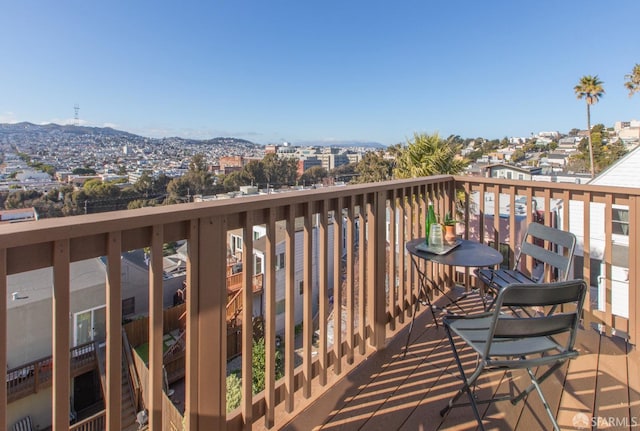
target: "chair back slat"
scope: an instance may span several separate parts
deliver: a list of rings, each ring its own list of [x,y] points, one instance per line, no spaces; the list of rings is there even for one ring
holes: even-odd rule
[[[546,284],[520,283],[511,284],[501,291],[496,302],[497,307],[504,306],[508,307],[519,306],[524,306],[528,307],[539,306],[551,306],[574,302],[578,302],[584,293],[584,289],[579,280],[550,283]]]
[[[494,334],[494,339],[503,338],[515,338],[532,337],[551,336],[570,331],[576,324],[577,317],[575,313],[565,314],[555,314],[550,316],[526,318],[513,318],[499,317]]]
[[[546,226],[538,223],[533,222],[528,225],[527,234],[539,239],[547,241],[571,250],[575,247],[576,240],[574,235],[570,232]]]
[[[521,338],[545,336],[549,336],[565,332],[569,333],[566,350],[573,349],[584,302],[587,290],[587,286],[583,279],[539,284],[534,283],[526,284],[510,284],[500,291],[496,300],[492,318],[493,322],[485,352],[488,356],[492,340],[503,338]],[[554,312],[545,315],[527,314],[517,317],[503,313],[505,308],[547,307],[551,305]],[[556,311],[558,305],[567,305],[567,312]]]
[[[521,253],[524,255],[530,256],[539,261],[559,269],[565,273],[569,265],[569,258],[553,251],[548,250],[536,244],[526,242],[521,245]]]
[[[559,270],[560,271],[559,280],[565,280],[568,278],[574,255],[576,242],[576,236],[570,232],[550,227],[533,222],[528,225],[522,244],[514,265],[514,270],[518,270],[522,256],[530,256],[534,259]],[[535,239],[548,242],[552,249],[548,249],[536,243]],[[561,248],[565,251],[562,252],[557,248]],[[542,278],[537,281],[543,282]]]

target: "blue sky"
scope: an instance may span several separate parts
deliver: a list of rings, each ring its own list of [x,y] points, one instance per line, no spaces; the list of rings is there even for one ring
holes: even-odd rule
[[[640,59],[640,0],[437,1],[313,0],[125,1],[3,0],[0,17],[0,122],[72,123],[77,103],[82,124],[98,126],[107,125],[149,137],[176,136],[199,138],[235,136],[261,143],[343,140],[372,141],[390,145],[405,141],[416,132],[438,132],[444,136],[500,138],[554,130],[563,132],[586,125],[586,102],[577,100],[572,89],[582,75],[597,74],[604,83],[606,94],[592,110],[592,122],[611,126],[618,120],[640,119],[640,93],[630,99],[623,85],[624,77]]]

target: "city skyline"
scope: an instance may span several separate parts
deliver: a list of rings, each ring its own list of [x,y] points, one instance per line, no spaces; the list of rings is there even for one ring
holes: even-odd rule
[[[416,132],[491,138],[529,135],[545,129],[565,132],[574,127],[586,128],[585,101],[576,99],[573,89],[582,75],[597,75],[604,83],[605,95],[592,110],[592,125],[640,118],[640,97],[629,98],[623,79],[640,60],[636,18],[640,13],[640,3],[630,0],[607,3],[574,0],[566,2],[543,1],[530,4],[499,2],[490,5],[464,1],[431,4],[416,1],[386,2],[265,2],[176,4],[167,2],[112,2],[108,4],[11,2],[0,17],[0,36],[7,42],[0,74],[0,122],[74,123],[74,105],[79,105],[79,124],[113,128],[151,137],[177,136],[200,139],[231,135],[258,143],[341,141],[379,142],[388,145],[406,141]]]

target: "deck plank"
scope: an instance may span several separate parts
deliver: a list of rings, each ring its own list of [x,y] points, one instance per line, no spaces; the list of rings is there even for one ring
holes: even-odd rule
[[[629,402],[631,425],[640,426],[640,353],[637,348],[627,344],[628,383],[629,393]]]
[[[608,426],[616,427],[618,423],[629,423],[629,401],[626,346],[622,339],[602,336],[601,341],[601,346],[598,365],[598,375],[596,389],[596,401],[593,415],[596,419],[600,428]]]
[[[342,409],[323,430],[335,430],[335,424],[340,425],[344,424],[346,429],[375,429],[389,419],[401,420],[400,418],[407,416],[423,394],[433,382],[433,370],[421,365],[430,360],[434,350],[432,343],[438,344],[442,342],[438,338],[434,341],[420,338],[425,354],[412,353],[403,358],[402,355],[397,355],[392,362],[382,372],[375,376],[357,396],[350,400],[350,406]],[[436,330],[432,329],[427,332],[427,336]],[[394,409],[389,410],[389,404],[393,405]]]
[[[537,392],[533,390],[522,403],[522,409],[520,417],[517,423],[513,428],[528,429],[553,429],[551,421]],[[556,418],[562,395],[564,385],[566,381],[569,361],[565,361],[562,367],[544,381],[541,385],[542,390],[551,410]],[[550,368],[548,366],[539,367],[535,372],[536,377],[539,377]],[[522,380],[525,387],[532,382],[524,369]],[[567,336],[564,334],[555,338],[561,343],[567,343]]]
[[[354,430],[411,431],[476,430],[478,425],[469,406],[454,408],[444,419],[438,414],[461,384],[451,350],[443,328],[436,329],[429,310],[422,310],[417,317],[408,354],[402,358],[407,328],[397,328],[385,349],[377,352],[337,383],[335,387],[294,418],[284,429],[289,430]],[[576,347],[581,353],[543,383],[542,388],[563,430],[578,430],[580,424],[574,425],[577,413],[583,413],[589,422],[593,416],[619,417],[639,421],[640,408],[640,353],[619,339],[606,337],[589,328],[579,331]],[[512,430],[549,429],[550,422],[537,394],[531,393],[526,401],[514,406],[508,402],[479,405],[486,430]],[[510,376],[500,372],[487,374],[479,382],[476,395],[481,399],[523,388],[529,384],[529,379],[524,370],[516,370]],[[476,355],[466,349],[461,355],[465,370],[475,369]]]
[[[598,357],[600,346],[600,337],[598,333],[591,329],[580,330],[576,343],[576,349],[580,350],[580,355],[569,362],[566,378],[557,416],[557,420],[561,428],[569,430],[579,430],[578,426],[584,425],[590,428],[589,424],[584,424],[584,420],[591,420],[595,398],[595,385],[597,380],[598,366]]]

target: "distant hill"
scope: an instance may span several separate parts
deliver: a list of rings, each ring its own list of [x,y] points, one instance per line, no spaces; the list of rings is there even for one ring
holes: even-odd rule
[[[381,143],[373,142],[349,141],[307,141],[295,143],[295,145],[300,146],[325,147],[354,148],[384,149],[387,147]]]
[[[122,136],[137,137],[137,135],[107,127],[103,128],[97,127],[92,127],[54,124],[54,123],[39,125],[27,122],[9,124],[5,123],[0,123],[0,134],[25,134],[58,133],[74,135],[93,135]]]
[[[180,145],[239,145],[260,147],[262,146],[247,140],[233,137],[217,137],[210,139],[189,139],[178,137],[150,138],[107,127],[93,127],[69,125],[49,124],[40,125],[27,122],[19,123],[0,123],[0,144],[6,138],[10,138],[14,141],[18,142],[22,141],[45,142],[54,136],[57,140],[67,142],[71,145],[82,143],[81,137],[89,137],[96,141],[107,140],[111,141],[157,143]],[[298,146],[330,147],[351,148],[386,149],[385,145],[375,142],[347,141],[308,141],[294,143]]]
[[[149,143],[158,142],[171,142],[178,145],[182,143],[193,145],[218,145],[239,144],[250,145],[258,147],[259,145],[247,140],[231,137],[218,137],[204,140],[186,139],[177,137],[163,138],[149,138],[108,127],[93,127],[69,125],[49,124],[39,125],[27,122],[9,124],[5,123],[0,123],[0,141],[8,137],[20,140],[27,139],[38,141],[54,136],[63,139],[66,137],[70,138],[68,142],[79,142],[75,138],[82,136],[89,136],[99,139],[112,139],[135,142],[145,142]]]

